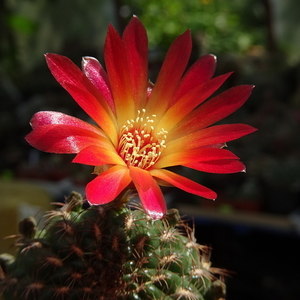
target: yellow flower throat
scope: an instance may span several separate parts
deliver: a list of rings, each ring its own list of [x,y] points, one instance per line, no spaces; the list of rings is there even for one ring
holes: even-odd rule
[[[155,121],[156,115],[145,116],[147,110],[143,109],[140,111],[139,109],[136,119],[127,120],[126,124],[122,126],[120,134],[119,144],[117,149],[119,154],[128,166],[135,166],[143,169],[147,169],[154,165],[158,160],[163,150],[166,146],[165,144],[168,132],[162,128],[158,133],[155,133]]]

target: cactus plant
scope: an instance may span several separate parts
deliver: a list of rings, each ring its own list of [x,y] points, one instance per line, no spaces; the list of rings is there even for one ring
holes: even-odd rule
[[[1,255],[0,288],[5,300],[26,300],[31,299],[48,300],[153,299],[220,300],[224,298],[225,286],[216,274],[223,272],[211,267],[208,248],[197,244],[192,229],[182,221],[177,210],[167,210],[160,186],[174,186],[190,193],[210,199],[216,199],[216,192],[192,180],[179,175],[167,168],[179,165],[200,171],[215,173],[232,173],[245,171],[245,167],[233,153],[225,149],[226,143],[255,131],[253,127],[243,124],[211,125],[232,113],[244,103],[251,93],[253,86],[245,85],[234,87],[208,100],[232,73],[212,78],[216,65],[216,58],[212,55],[204,55],[183,75],[191,53],[191,36],[189,30],[179,36],[170,47],[155,85],[148,81],[147,60],[147,32],[138,18],[133,17],[121,37],[113,27],[109,27],[104,49],[104,55],[107,72],[95,58],[83,57],[82,71],[66,57],[55,54],[46,54],[46,60],[53,75],[97,125],[93,125],[63,113],[46,111],[36,113],[31,120],[32,130],[26,137],[30,145],[47,152],[76,154],[73,162],[94,166],[94,174],[98,176],[86,185],[86,200],[91,206],[86,209],[82,207],[84,200],[74,192],[60,210],[49,212],[45,228],[37,230],[33,217],[20,222],[20,236],[16,243],[18,250],[16,258]],[[132,194],[132,190],[136,190],[142,205],[135,205],[132,210],[127,203]]]
[[[0,258],[1,266],[0,290],[5,300],[50,300],[61,299],[65,300],[120,299],[171,299],[191,300],[198,299],[212,300],[223,299],[225,292],[225,286],[215,273],[221,273],[221,269],[211,268],[209,249],[196,243],[193,230],[181,219],[176,209],[169,209],[163,219],[153,220],[138,205],[134,205],[132,209],[116,200],[106,205],[94,206],[84,209],[82,206],[84,201],[80,194],[73,192],[66,200],[64,205],[58,210],[53,210],[47,214],[47,222],[42,230],[38,230],[33,218],[24,219],[19,226],[20,235],[16,243],[18,250],[16,257],[8,259],[3,254]]]

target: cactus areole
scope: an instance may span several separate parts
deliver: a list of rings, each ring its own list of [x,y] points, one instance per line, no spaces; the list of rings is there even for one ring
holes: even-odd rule
[[[189,30],[176,38],[167,53],[155,84],[148,81],[148,41],[145,28],[137,17],[133,17],[125,29],[121,38],[113,26],[109,26],[104,48],[104,56],[106,72],[97,59],[90,57],[83,57],[81,70],[66,57],[55,54],[45,54],[46,61],[55,79],[61,84],[88,115],[95,121],[96,126],[60,112],[42,111],[35,114],[31,121],[33,131],[26,136],[26,140],[34,147],[43,151],[55,153],[72,153],[77,154],[72,162],[94,166],[95,177],[86,187],[86,199],[92,205],[108,204],[121,194],[129,196],[126,190],[136,190],[146,213],[154,220],[163,218],[167,209],[160,186],[173,186],[208,199],[216,199],[216,193],[200,184],[166,169],[173,166],[181,166],[206,172],[217,173],[232,173],[245,171],[245,167],[233,153],[225,149],[226,142],[239,138],[256,130],[252,127],[244,124],[212,125],[235,111],[247,100],[254,86],[242,85],[231,88],[208,100],[232,73],[225,74],[213,78],[217,59],[212,55],[205,55],[198,60],[184,73],[191,54],[191,35]]]

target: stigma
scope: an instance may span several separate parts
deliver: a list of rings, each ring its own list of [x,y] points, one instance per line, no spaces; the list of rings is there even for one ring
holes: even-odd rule
[[[141,110],[138,110],[136,119],[127,120],[126,124],[121,127],[119,138],[119,142],[117,150],[119,154],[128,166],[138,167],[144,169],[148,169],[158,161],[166,145],[165,145],[168,132],[162,128],[157,131],[156,124],[156,115],[147,116],[145,108]]]

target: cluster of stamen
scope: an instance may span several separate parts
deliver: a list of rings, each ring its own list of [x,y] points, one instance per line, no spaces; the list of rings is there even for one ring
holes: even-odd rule
[[[146,110],[142,108],[141,112],[139,109],[136,119],[127,120],[126,124],[122,126],[120,134],[118,149],[119,154],[127,164],[129,166],[135,166],[143,169],[147,169],[156,163],[166,145],[165,144],[167,135],[167,131],[161,128],[159,132],[155,134],[155,121],[156,115],[149,116],[145,116]]]

